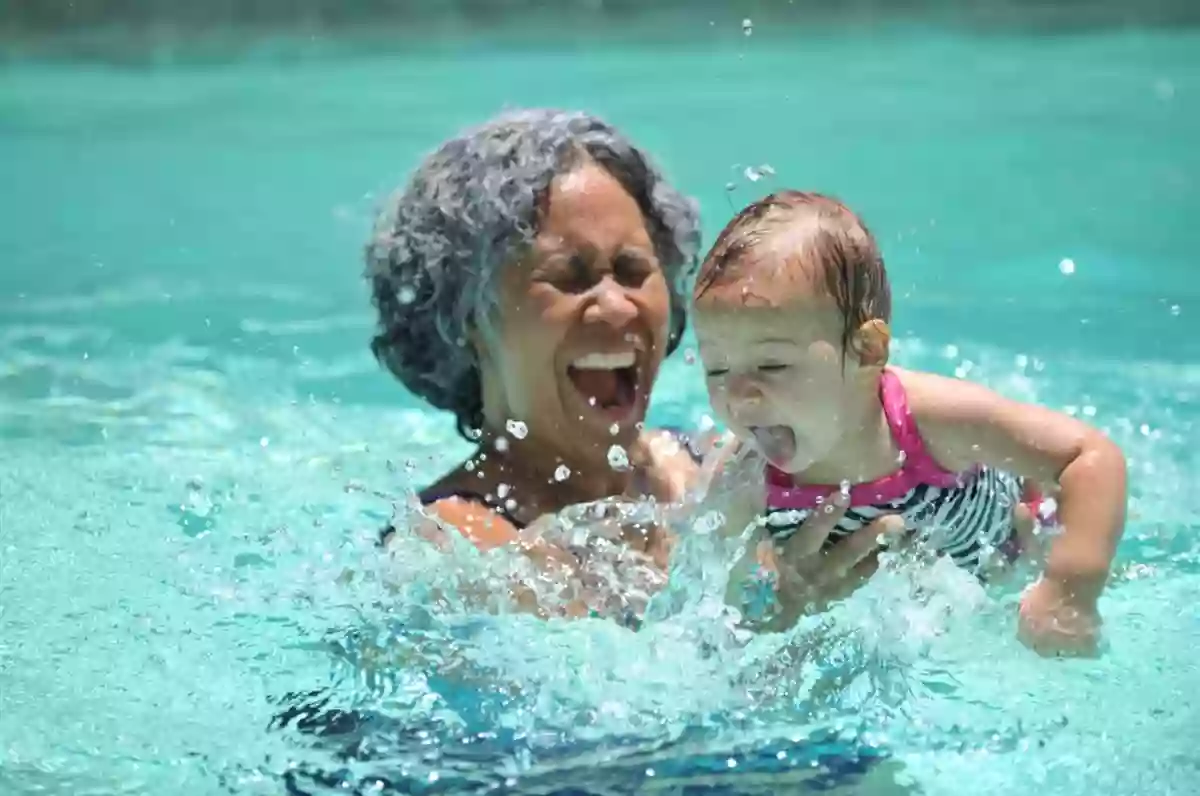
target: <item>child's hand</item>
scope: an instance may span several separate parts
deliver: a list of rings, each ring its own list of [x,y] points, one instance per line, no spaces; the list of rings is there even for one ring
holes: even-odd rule
[[[1042,578],[1026,590],[1022,597],[1019,612],[1019,639],[1041,655],[1066,656],[1093,656],[1098,653],[1101,619],[1094,601],[1076,597],[1064,584],[1052,579]]]

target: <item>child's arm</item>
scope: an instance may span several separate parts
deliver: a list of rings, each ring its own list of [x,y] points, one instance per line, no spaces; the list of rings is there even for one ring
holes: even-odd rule
[[[1101,432],[1061,413],[1009,400],[977,384],[927,374],[900,372],[912,412],[931,455],[947,469],[958,470],[980,463],[1001,468],[1038,483],[1048,494],[1054,494],[1063,531],[1050,547],[1043,579],[1070,609],[1095,615],[1096,602],[1105,585],[1124,528],[1127,494],[1125,461],[1121,450]]]

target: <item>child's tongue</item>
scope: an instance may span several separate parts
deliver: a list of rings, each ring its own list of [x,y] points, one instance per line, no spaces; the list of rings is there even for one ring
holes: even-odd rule
[[[773,426],[752,426],[750,430],[760,451],[773,463],[780,466],[784,466],[793,460],[797,451],[797,443],[794,431],[786,426],[777,425]]]

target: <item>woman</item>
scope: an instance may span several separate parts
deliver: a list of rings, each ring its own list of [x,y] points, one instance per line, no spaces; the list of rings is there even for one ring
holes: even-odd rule
[[[677,503],[701,473],[693,454],[665,432],[642,429],[650,394],[662,360],[678,346],[686,324],[686,299],[701,240],[696,204],[672,187],[644,153],[610,125],[588,114],[538,109],[509,112],[448,141],[426,159],[381,216],[365,257],[380,327],[372,345],[375,356],[413,393],[434,407],[453,412],[459,433],[477,446],[471,455],[418,494],[438,528],[452,527],[482,550],[512,545],[543,565],[577,566],[581,560],[561,545],[522,530],[571,506],[610,498]],[[654,525],[619,529],[619,542],[664,573],[671,540]],[[576,601],[564,606],[567,614],[586,613],[587,607]],[[532,594],[520,599],[534,608]]]

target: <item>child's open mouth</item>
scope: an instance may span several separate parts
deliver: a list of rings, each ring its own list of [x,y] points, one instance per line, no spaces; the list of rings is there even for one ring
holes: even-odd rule
[[[610,421],[619,423],[629,419],[637,408],[639,383],[636,354],[631,351],[617,354],[593,353],[575,359],[568,368],[569,378],[586,403],[603,413]]]
[[[781,425],[751,426],[747,428],[753,436],[757,447],[764,456],[777,466],[783,467],[792,462],[797,452],[797,441],[795,433],[791,428]]]

